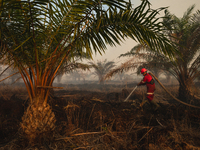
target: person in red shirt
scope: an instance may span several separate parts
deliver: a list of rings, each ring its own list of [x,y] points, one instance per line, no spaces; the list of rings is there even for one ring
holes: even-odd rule
[[[141,69],[141,75],[142,73],[144,77],[142,81],[137,84],[138,86],[142,85],[146,85],[147,87],[147,93],[146,97],[148,100],[152,108],[155,112],[159,107],[159,106],[154,100],[153,102],[155,87],[155,83],[152,77],[148,72],[147,74],[147,70],[144,68]]]

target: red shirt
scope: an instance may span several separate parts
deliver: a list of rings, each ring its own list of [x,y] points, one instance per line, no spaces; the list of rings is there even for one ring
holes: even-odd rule
[[[152,81],[152,76],[151,75],[147,73],[144,77],[142,81],[140,82],[145,83],[147,84],[150,83],[151,79]]]
[[[152,84],[150,83],[152,79],[153,79],[151,75],[147,73],[144,77],[142,81],[141,80],[140,85],[145,85],[146,83],[147,88],[147,92],[149,92],[153,93],[155,90],[155,83]]]

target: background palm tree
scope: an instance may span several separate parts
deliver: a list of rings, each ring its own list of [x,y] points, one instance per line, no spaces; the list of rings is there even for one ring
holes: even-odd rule
[[[200,11],[195,12],[197,13],[192,14],[192,9],[193,11],[195,5],[192,6],[187,9],[182,18],[177,18],[176,16],[172,15],[166,10],[165,15],[163,22],[166,26],[166,31],[164,32],[168,35],[171,42],[175,43],[176,48],[179,53],[174,59],[167,56],[162,53],[159,53],[151,49],[140,44],[134,47],[131,51],[124,54],[120,55],[120,57],[125,56],[133,56],[136,58],[141,60],[141,62],[137,62],[137,65],[133,63],[130,63],[124,67],[131,68],[132,65],[134,68],[138,68],[138,73],[141,67],[146,67],[151,71],[155,73],[155,67],[158,70],[162,70],[170,73],[178,80],[179,84],[179,99],[185,102],[189,102],[193,98],[194,94],[192,90],[194,85],[194,80],[198,78],[200,74],[199,67],[200,69],[200,15]],[[111,73],[109,75],[116,73],[124,69],[123,66],[119,67]]]
[[[43,139],[48,139],[50,134],[54,130],[56,118],[48,103],[49,94],[56,75],[65,62],[73,62],[73,56],[79,55],[80,57],[86,54],[90,58],[93,52],[104,52],[107,47],[107,44],[113,46],[120,43],[123,40],[128,37],[148,46],[157,51],[163,51],[164,53],[172,55],[174,51],[166,37],[159,31],[163,30],[162,25],[155,16],[165,8],[154,10],[150,9],[150,4],[147,0],[143,0],[140,6],[133,9],[131,4],[123,0],[106,0],[104,1],[90,0],[79,1],[75,0],[67,1],[69,0],[39,0],[35,1],[27,0],[22,1],[20,0],[2,0],[0,7],[1,22],[0,23],[0,35],[1,59],[6,58],[9,64],[14,64],[14,67],[18,69],[26,86],[30,99],[30,104],[23,117],[21,125],[23,132],[31,142],[38,141],[39,143]]]
[[[103,60],[105,61],[97,61],[97,63],[91,62],[88,63],[92,66],[91,67],[95,69],[94,73],[92,74],[94,74],[99,78],[99,82],[100,84],[104,84],[104,78],[105,76],[115,65],[114,66],[115,62],[113,61],[107,61],[107,59]]]
[[[165,13],[165,17],[163,21],[166,26],[166,33],[170,37],[171,41],[175,43],[176,44],[176,48],[179,52],[181,57],[177,56],[175,61],[171,61],[170,63],[173,64],[170,70],[171,73],[175,76],[179,83],[179,98],[185,102],[189,102],[191,99],[193,94],[192,92],[192,88],[194,85],[194,81],[200,74],[199,67],[200,69],[200,17],[200,13],[199,9],[196,13],[192,13],[194,9],[195,5],[193,5],[187,9],[182,18],[179,18],[174,15],[170,14],[167,10]]]

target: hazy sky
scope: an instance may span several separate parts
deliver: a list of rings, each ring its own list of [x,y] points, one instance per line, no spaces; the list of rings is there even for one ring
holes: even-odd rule
[[[182,17],[184,13],[187,9],[190,6],[194,4],[196,5],[194,13],[197,9],[200,9],[200,0],[149,0],[152,5],[151,7],[154,9],[156,9],[162,7],[168,7],[170,13],[174,14],[178,17]],[[116,58],[121,54],[126,53],[126,52],[131,50],[137,43],[134,41],[130,39],[128,39],[122,43],[121,42],[121,46],[117,45],[116,47],[112,47],[108,46],[108,48],[105,53],[101,55],[97,54],[96,56],[94,53],[93,57],[94,61],[100,60],[101,61],[105,59],[106,59],[109,61],[123,62],[128,58]],[[141,0],[131,0],[134,5],[133,7],[134,7],[138,6],[141,2]],[[163,15],[162,13],[161,15]]]

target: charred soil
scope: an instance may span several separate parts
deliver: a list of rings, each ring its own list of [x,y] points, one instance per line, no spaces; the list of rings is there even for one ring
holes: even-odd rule
[[[22,98],[23,97],[16,93],[5,101],[5,97],[1,97],[0,109],[0,149],[4,150],[9,149],[32,149],[77,150],[82,150],[86,149],[91,150],[114,150],[155,149],[159,150],[162,149],[200,149],[200,130],[199,126],[200,122],[200,110],[188,107],[178,103],[171,103],[173,100],[169,103],[159,102],[160,108],[155,112],[152,111],[149,104],[145,103],[142,108],[140,105],[144,98],[142,91],[136,91],[126,103],[122,101],[127,97],[130,90],[128,91],[124,89],[116,92],[108,92],[97,90],[90,91],[81,89],[63,90],[55,91],[54,96],[49,102],[56,116],[56,126],[55,130],[52,134],[53,140],[44,142],[41,146],[37,144],[30,146],[25,138],[20,131],[20,126],[21,118],[26,107],[26,100]]]

